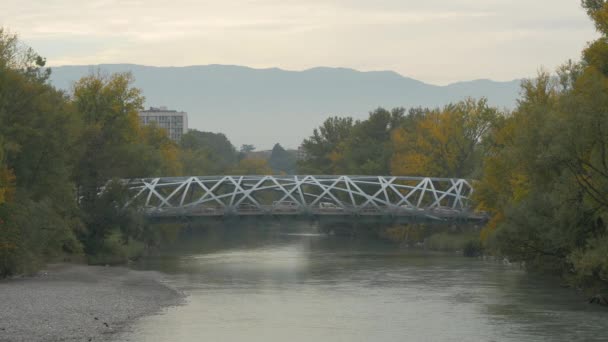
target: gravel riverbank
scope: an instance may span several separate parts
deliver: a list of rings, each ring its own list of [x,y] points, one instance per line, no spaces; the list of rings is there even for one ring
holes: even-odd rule
[[[0,281],[0,342],[12,341],[111,341],[117,332],[121,331],[138,317],[155,313],[165,306],[179,304],[184,296],[163,283],[163,277],[160,273],[136,271],[120,267],[106,267],[60,264],[48,267],[34,276]]]

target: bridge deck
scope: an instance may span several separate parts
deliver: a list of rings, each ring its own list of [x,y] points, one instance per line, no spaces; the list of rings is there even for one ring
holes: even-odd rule
[[[384,210],[380,211],[376,210],[366,210],[362,211],[348,210],[325,210],[321,209],[301,210],[273,210],[270,207],[265,210],[237,210],[231,211],[220,208],[212,210],[186,210],[178,208],[155,209],[151,209],[146,212],[147,216],[152,218],[167,217],[218,217],[241,216],[245,217],[278,216],[284,216],[288,217],[299,216],[317,216],[340,217],[377,217],[410,218],[427,219],[441,221],[459,220],[476,221],[486,221],[489,217],[484,213],[468,213],[457,211],[451,211],[443,209],[435,210]]]

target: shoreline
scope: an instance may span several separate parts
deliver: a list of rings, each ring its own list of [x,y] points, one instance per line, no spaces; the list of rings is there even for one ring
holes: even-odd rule
[[[4,280],[0,281],[0,342],[31,341],[111,341],[139,318],[157,313],[163,308],[180,304],[186,295],[166,284],[164,274],[152,271],[137,271],[122,267],[109,267],[74,264],[51,264],[35,275]]]

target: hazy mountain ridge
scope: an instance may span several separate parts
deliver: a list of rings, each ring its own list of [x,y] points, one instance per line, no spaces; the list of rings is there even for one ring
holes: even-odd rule
[[[375,71],[363,72],[346,68],[318,67],[301,71],[288,71],[276,68],[263,69],[226,65],[212,65],[177,67],[159,67],[128,64],[104,64],[96,65],[52,67],[51,83],[60,88],[69,89],[74,80],[98,70],[104,73],[131,71],[135,78],[135,85],[143,90],[148,107],[163,105],[188,112],[190,127],[201,130],[225,133],[234,144],[252,143],[261,148],[270,148],[276,141],[287,147],[295,147],[329,116],[337,115],[364,118],[368,112],[380,106],[388,108],[421,106],[436,107],[468,97],[487,97],[490,103],[495,106],[513,108],[518,97],[520,81],[500,82],[481,80],[454,83],[446,86],[436,86],[403,76],[393,71]]]

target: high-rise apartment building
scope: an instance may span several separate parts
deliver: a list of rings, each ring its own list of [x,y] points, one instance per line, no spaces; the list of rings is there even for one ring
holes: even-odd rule
[[[170,138],[178,143],[183,135],[188,131],[188,118],[186,112],[179,112],[175,110],[168,110],[167,107],[162,106],[160,107],[150,107],[149,110],[144,110],[139,112],[140,124],[147,125],[154,123],[159,127],[166,129]]]

